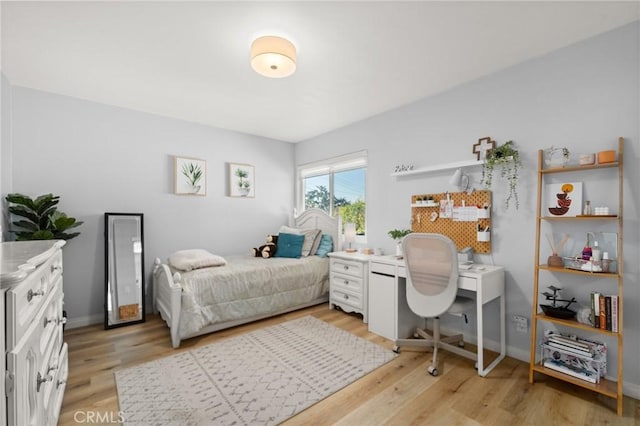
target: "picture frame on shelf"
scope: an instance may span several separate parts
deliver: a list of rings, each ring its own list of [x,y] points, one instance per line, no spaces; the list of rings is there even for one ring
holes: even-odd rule
[[[228,171],[229,193],[229,197],[254,198],[255,196],[255,170],[254,166],[248,164],[234,163],[228,163]]]
[[[582,182],[566,182],[562,183],[554,183],[546,184],[545,189],[545,193],[546,207],[543,213],[548,216],[563,217],[575,217],[582,214],[582,199],[583,193]]]
[[[174,156],[174,194],[179,195],[189,195],[206,196],[206,184],[207,180],[206,171],[206,161],[202,159]]]

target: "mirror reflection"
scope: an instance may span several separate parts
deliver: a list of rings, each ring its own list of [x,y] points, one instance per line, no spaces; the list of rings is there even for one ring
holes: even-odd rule
[[[138,213],[105,213],[105,328],[111,328],[143,322],[145,318],[144,305],[143,215]]]

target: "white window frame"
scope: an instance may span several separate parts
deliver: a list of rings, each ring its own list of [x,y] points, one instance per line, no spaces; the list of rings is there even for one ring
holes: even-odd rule
[[[296,193],[296,202],[297,210],[301,212],[305,210],[305,199],[303,179],[311,177],[329,174],[330,210],[331,214],[333,211],[333,173],[368,167],[367,150],[355,152],[332,158],[307,163],[297,166]],[[366,244],[368,232],[367,226],[368,220],[368,207],[365,212],[365,236],[356,236],[356,244]],[[367,200],[368,187],[366,170],[365,172],[365,204]]]

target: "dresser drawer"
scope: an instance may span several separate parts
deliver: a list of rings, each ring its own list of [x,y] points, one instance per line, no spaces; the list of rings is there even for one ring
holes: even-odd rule
[[[332,259],[330,268],[332,272],[359,277],[363,277],[363,270],[364,266],[361,262],[339,259]]]
[[[363,305],[363,301],[361,295],[355,294],[337,289],[332,288],[330,298],[332,302],[341,305],[347,305],[362,311]]]
[[[45,407],[46,413],[47,426],[48,425],[54,426],[58,424],[58,418],[62,403],[68,375],[68,347],[66,343],[64,343],[58,357],[58,367],[54,373],[53,379],[51,383],[49,400]]]
[[[331,273],[331,286],[337,289],[342,290],[349,291],[353,293],[362,294],[363,282],[362,278],[336,273]]]
[[[61,260],[61,251],[56,256],[36,269],[27,279],[7,292],[6,298],[7,322],[6,332],[7,338],[7,350],[11,350],[22,337],[27,329],[46,303],[50,301],[51,294],[59,288],[62,289],[62,276],[59,269],[57,269],[55,261],[56,257]]]

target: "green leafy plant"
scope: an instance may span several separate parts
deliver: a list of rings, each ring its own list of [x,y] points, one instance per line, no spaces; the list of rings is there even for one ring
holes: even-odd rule
[[[33,199],[25,195],[17,193],[7,194],[5,198],[9,205],[8,209],[11,214],[20,218],[12,222],[14,228],[9,231],[15,234],[18,241],[60,239],[68,240],[78,236],[80,232],[67,233],[66,231],[79,226],[84,223],[57,210],[57,206],[60,197],[52,194],[44,194]]]
[[[243,180],[247,178],[248,178],[248,172],[239,168],[235,170],[235,176],[239,178],[238,183],[238,187],[241,188],[250,188],[250,184],[249,180]]]
[[[397,242],[398,242],[407,235],[413,232],[411,231],[413,230],[405,229],[401,230],[397,229],[393,229],[393,230],[388,231],[388,235]]]
[[[483,164],[482,177],[481,182],[487,189],[491,189],[492,181],[496,167],[501,167],[500,177],[507,179],[509,187],[509,193],[505,200],[505,208],[509,209],[510,201],[513,200],[517,210],[519,207],[519,201],[517,191],[517,184],[519,175],[519,171],[522,166],[518,150],[513,147],[513,141],[509,140],[502,145],[488,151],[487,155]]]
[[[191,186],[196,187],[202,177],[202,169],[200,165],[193,163],[184,163],[182,166],[182,173],[186,178]]]

